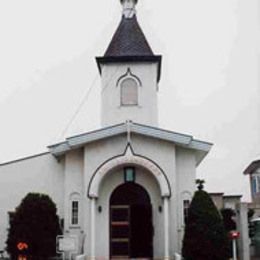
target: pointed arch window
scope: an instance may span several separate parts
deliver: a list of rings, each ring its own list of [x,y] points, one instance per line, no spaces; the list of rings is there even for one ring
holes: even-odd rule
[[[129,78],[125,78],[121,83],[121,105],[124,106],[134,106],[138,105],[138,85],[135,79],[128,77]]]

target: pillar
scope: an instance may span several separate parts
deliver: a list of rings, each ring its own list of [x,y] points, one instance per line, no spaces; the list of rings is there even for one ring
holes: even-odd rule
[[[95,214],[96,204],[96,200],[95,198],[91,198],[91,239],[90,237],[91,241],[91,249],[90,256],[92,260],[94,260],[96,256],[95,251],[95,218],[96,218]]]
[[[250,258],[250,242],[248,232],[248,226],[247,207],[247,203],[240,203],[236,205],[237,217],[237,228],[240,233],[240,237],[238,240],[239,254],[239,258],[242,260],[249,260]]]
[[[163,201],[164,203],[164,259],[170,259],[169,252],[169,199],[168,197],[164,197]]]

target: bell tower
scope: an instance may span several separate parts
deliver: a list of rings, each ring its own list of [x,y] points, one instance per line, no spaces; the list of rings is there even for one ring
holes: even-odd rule
[[[136,15],[136,8],[137,0],[120,0],[122,7],[122,15],[120,23],[104,55],[96,58],[101,77],[101,121],[102,127],[122,123],[128,120],[138,123],[154,126],[158,126],[158,110],[157,101],[158,83],[160,79],[161,63],[161,56],[154,54],[145,36],[138,23]]]

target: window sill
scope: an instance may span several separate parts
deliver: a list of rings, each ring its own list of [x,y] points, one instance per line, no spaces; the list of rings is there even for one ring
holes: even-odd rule
[[[135,107],[139,109],[143,107],[139,105],[119,105],[118,107],[119,109],[123,108],[121,109],[126,108],[130,108],[131,106],[131,108]]]
[[[70,224],[69,229],[80,229],[80,225],[71,225]]]

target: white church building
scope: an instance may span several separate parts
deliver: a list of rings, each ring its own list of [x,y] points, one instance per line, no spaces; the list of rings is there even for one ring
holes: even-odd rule
[[[137,0],[121,0],[123,12],[121,21],[104,55],[96,58],[101,79],[101,128],[94,131],[68,137],[62,142],[48,146],[49,152],[9,162],[0,165],[0,249],[4,249],[7,236],[9,212],[13,211],[28,192],[36,192],[48,194],[56,204],[59,217],[63,220],[64,234],[78,236],[78,254],[83,254],[93,259],[132,258],[168,259],[181,250],[185,218],[189,204],[195,190],[196,169],[210,150],[212,144],[195,139],[191,136],[162,129],[158,125],[158,95],[161,70],[161,56],[153,53],[138,23],[135,11]]]

